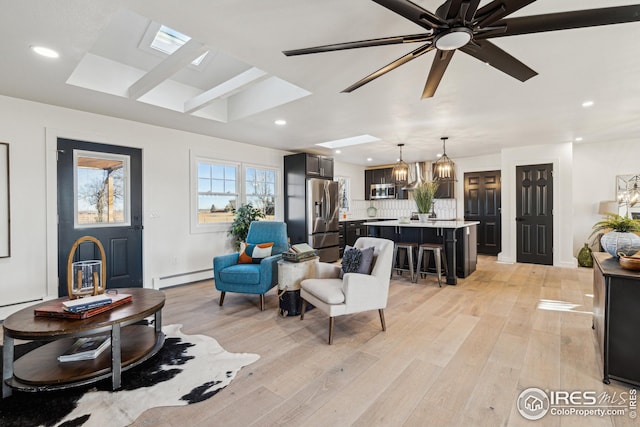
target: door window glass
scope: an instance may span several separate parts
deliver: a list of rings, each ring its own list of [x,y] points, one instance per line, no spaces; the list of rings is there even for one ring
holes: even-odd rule
[[[74,166],[75,224],[76,228],[121,225],[125,226],[131,224],[130,218],[129,193],[129,156],[74,150]]]

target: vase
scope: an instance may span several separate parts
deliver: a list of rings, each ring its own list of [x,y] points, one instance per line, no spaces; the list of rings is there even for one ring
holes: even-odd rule
[[[419,222],[426,222],[428,221],[430,217],[430,213],[418,213]]]
[[[621,253],[626,256],[630,256],[633,255],[640,250],[640,236],[630,232],[620,232],[612,231],[604,234],[601,238],[601,244],[605,251],[615,258],[619,258],[618,253]]]
[[[592,268],[593,266],[592,250],[590,248],[586,242],[579,252],[577,258],[579,266],[584,267]]]
[[[372,203],[371,203],[370,207],[367,209],[367,213],[368,217],[375,217],[377,213],[377,208],[374,207]]]

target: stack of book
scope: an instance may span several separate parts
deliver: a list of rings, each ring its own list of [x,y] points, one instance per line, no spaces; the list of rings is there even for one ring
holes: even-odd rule
[[[57,300],[50,303],[37,306],[34,310],[35,316],[44,317],[54,317],[70,319],[85,319],[107,311],[132,301],[132,295],[120,293],[109,293],[106,294],[71,300]]]
[[[107,335],[102,336],[92,337],[85,337],[77,339],[70,348],[57,358],[59,362],[66,362],[88,360],[94,359],[106,349],[110,346],[111,338]]]
[[[111,297],[105,294],[100,294],[102,295],[97,295],[80,298],[63,302],[63,306],[64,310],[72,313],[76,313],[105,306],[111,304],[113,300]]]

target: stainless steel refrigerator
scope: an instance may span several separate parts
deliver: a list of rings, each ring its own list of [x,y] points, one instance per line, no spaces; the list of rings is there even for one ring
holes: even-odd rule
[[[339,257],[339,215],[338,192],[338,183],[330,180],[313,178],[307,179],[306,196],[306,203],[307,243],[315,249],[317,249],[322,262],[331,262],[336,261]]]

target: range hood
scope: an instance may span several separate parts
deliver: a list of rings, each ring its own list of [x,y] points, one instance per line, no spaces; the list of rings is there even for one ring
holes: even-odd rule
[[[432,181],[432,162],[417,162],[415,163],[410,163],[409,165],[408,184],[401,188],[406,191],[412,191],[419,185],[426,181]]]

